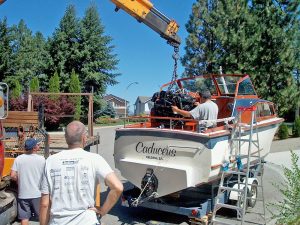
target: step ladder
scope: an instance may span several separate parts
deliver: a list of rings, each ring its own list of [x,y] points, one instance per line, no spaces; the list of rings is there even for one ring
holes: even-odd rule
[[[218,224],[230,225],[237,224],[245,225],[245,216],[248,205],[249,206],[253,207],[257,201],[261,201],[263,209],[261,213],[256,213],[262,217],[263,222],[258,224],[266,224],[265,213],[265,205],[263,185],[263,161],[261,157],[261,150],[259,143],[258,129],[256,115],[256,107],[237,107],[237,118],[233,125],[231,133],[231,139],[229,143],[229,148],[230,152],[228,162],[225,162],[222,167],[222,174],[218,189],[218,192],[215,201],[214,208],[211,219],[211,224],[215,225]],[[217,211],[222,208],[230,209],[236,211],[238,217],[234,218],[225,218],[217,214]],[[236,204],[229,204],[224,196],[229,196],[230,192],[234,193],[237,198]],[[242,114],[245,113],[251,114],[251,120],[250,125],[242,123]],[[261,198],[257,199],[258,187],[260,190]],[[242,147],[246,147],[248,144],[247,152],[242,152]],[[255,139],[253,132],[257,133]]]

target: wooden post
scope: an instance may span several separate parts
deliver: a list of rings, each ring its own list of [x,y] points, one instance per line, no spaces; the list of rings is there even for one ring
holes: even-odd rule
[[[27,110],[28,112],[32,111],[32,96],[29,92],[28,97],[28,106]]]
[[[88,118],[88,128],[89,136],[93,136],[93,128],[92,123],[93,123],[92,119],[92,115],[93,111],[92,113],[93,102],[92,104],[93,99],[92,95],[89,95],[89,103]]]

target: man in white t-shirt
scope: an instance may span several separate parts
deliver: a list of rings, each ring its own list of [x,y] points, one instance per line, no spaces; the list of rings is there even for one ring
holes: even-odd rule
[[[40,189],[40,184],[45,164],[45,158],[42,156],[36,154],[39,149],[39,145],[37,140],[33,138],[30,138],[25,141],[25,154],[20,155],[16,158],[12,167],[11,174],[11,178],[18,183],[18,217],[21,221],[21,225],[29,225],[29,220],[34,214],[34,217],[39,218],[39,210],[41,194]]]
[[[65,134],[65,138],[68,145],[68,150],[65,150],[51,156],[46,160],[46,164],[41,186],[42,197],[41,201],[40,218],[40,224],[44,225],[48,224],[53,225],[57,224],[62,225],[94,225],[99,224],[97,216],[103,216],[112,208],[119,198],[123,190],[122,184],[106,161],[100,155],[84,151],[83,148],[86,142],[87,134],[84,124],[78,121],[73,121],[66,127]],[[103,178],[110,190],[104,203],[100,208],[95,207],[95,187],[100,177]]]
[[[190,111],[188,111],[180,109],[176,106],[172,106],[172,109],[174,113],[178,113],[185,117],[190,118],[196,119],[200,121],[199,124],[200,130],[213,127],[216,126],[216,122],[212,120],[217,120],[218,112],[218,108],[217,104],[212,101],[211,98],[211,93],[207,90],[206,90],[202,92],[201,91],[200,96],[202,101],[202,105],[198,103],[196,107]],[[207,120],[205,121],[200,122],[202,121],[201,120]]]

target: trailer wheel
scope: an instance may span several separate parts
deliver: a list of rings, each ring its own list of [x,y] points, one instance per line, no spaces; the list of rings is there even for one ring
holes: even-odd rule
[[[251,185],[251,189],[249,193],[249,197],[250,197],[248,200],[248,206],[252,208],[256,205],[257,195],[257,189],[258,183],[255,179]]]

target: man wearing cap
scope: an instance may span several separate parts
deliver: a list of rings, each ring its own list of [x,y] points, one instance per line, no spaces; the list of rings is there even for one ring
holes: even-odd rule
[[[34,215],[35,218],[39,218],[39,208],[41,195],[40,188],[40,184],[45,164],[45,160],[43,156],[36,154],[39,149],[39,145],[37,140],[33,138],[30,138],[25,141],[25,154],[20,155],[16,158],[12,167],[11,174],[11,178],[18,183],[18,217],[21,221],[21,225],[29,225],[29,219]]]
[[[200,121],[199,127],[200,129],[198,130],[202,131],[203,129],[210,128],[216,126],[216,122],[212,120],[217,120],[218,112],[218,105],[211,100],[211,95],[210,91],[206,90],[200,93],[201,100],[202,104],[197,103],[197,107],[196,107],[190,111],[188,111],[180,109],[176,106],[172,106],[172,109],[174,113],[178,113],[183,116],[188,118],[192,118],[196,119]],[[208,120],[210,121],[205,121],[201,122],[201,120]]]
[[[123,190],[123,186],[119,179],[103,157],[97,154],[85,151],[83,148],[87,140],[87,132],[84,124],[78,121],[73,121],[65,128],[65,138],[68,145],[68,149],[52,155],[47,159],[41,186],[42,198],[41,197],[40,225],[54,225],[58,224],[79,225],[94,225],[99,224],[98,218],[105,215],[114,205],[117,201]],[[108,194],[101,208],[95,207],[95,187],[101,177],[109,188]]]

